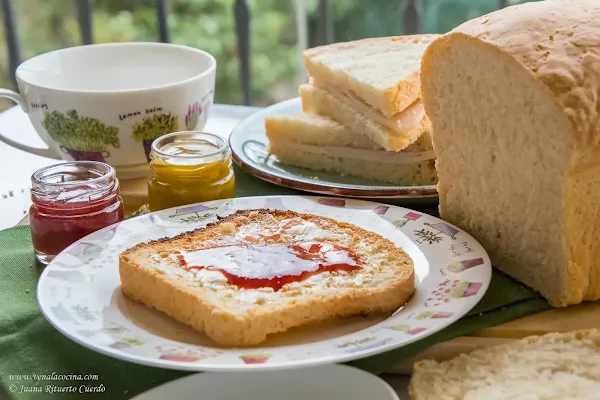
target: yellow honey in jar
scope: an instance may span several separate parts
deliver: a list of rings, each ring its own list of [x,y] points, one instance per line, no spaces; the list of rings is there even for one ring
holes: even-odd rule
[[[212,134],[199,132],[175,132],[156,139],[152,144],[149,180],[148,184],[149,206],[151,211],[155,211],[188,204],[234,197],[235,180],[230,149],[226,141],[220,137]]]

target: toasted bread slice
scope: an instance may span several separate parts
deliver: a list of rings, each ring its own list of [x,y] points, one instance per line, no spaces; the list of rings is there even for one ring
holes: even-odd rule
[[[322,217],[286,211],[253,210],[238,212],[204,228],[169,239],[140,244],[122,253],[118,262],[123,293],[129,298],[161,311],[207,335],[220,345],[237,347],[260,344],[271,334],[285,331],[293,327],[334,318],[383,312],[392,313],[404,304],[414,291],[414,274],[412,261],[406,253],[381,236],[349,224]]]
[[[389,152],[360,135],[356,135],[344,126],[326,117],[304,113],[299,113],[287,116],[268,117],[265,122],[266,134],[269,139],[269,153],[276,155],[280,162],[317,171],[327,171],[399,185],[413,186],[418,185],[431,185],[437,183],[437,176],[435,168],[435,155],[432,149],[430,133],[425,133],[414,143],[401,152]]]
[[[423,133],[430,130],[430,123],[428,118],[424,113],[420,114],[419,110],[415,110],[416,116],[408,123],[393,129],[378,123],[372,118],[357,111],[348,104],[340,100],[326,90],[311,84],[305,84],[300,86],[299,90],[302,101],[302,107],[304,112],[317,114],[331,118],[344,125],[356,135],[363,135],[388,151],[402,151],[417,140]],[[412,110],[405,110],[410,114],[414,114]]]
[[[534,336],[507,344],[474,351],[443,362],[424,360],[415,364],[409,388],[410,396],[412,400],[473,400],[477,399],[496,400],[536,399],[553,400],[588,400],[600,398],[600,332],[595,330],[561,333],[553,333],[542,336]]]
[[[428,45],[440,35],[426,34],[395,37],[374,38],[338,43],[308,49],[303,52],[304,63],[309,75],[319,81],[353,92],[365,102],[387,116],[393,115],[403,110],[415,102],[420,96],[420,70],[421,58]]]

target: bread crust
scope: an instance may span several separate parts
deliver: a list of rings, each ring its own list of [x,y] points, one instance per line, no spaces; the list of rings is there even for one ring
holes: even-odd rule
[[[260,344],[271,334],[285,331],[293,327],[328,319],[383,312],[388,313],[394,312],[407,301],[414,291],[414,274],[412,260],[400,249],[396,248],[392,242],[376,234],[353,225],[314,215],[274,210],[248,210],[237,212],[205,227],[173,237],[139,244],[123,252],[119,258],[119,270],[122,290],[126,297],[156,309],[197,330],[203,332],[221,346],[240,347]],[[272,217],[279,221],[292,218],[298,218],[329,229],[348,230],[352,236],[374,244],[378,251],[388,254],[389,261],[385,284],[348,288],[331,286],[329,290],[314,290],[307,296],[285,285],[278,293],[277,302],[256,304],[242,308],[227,297],[227,293],[234,293],[242,289],[229,284],[222,291],[185,284],[175,276],[167,274],[144,261],[145,252],[149,251],[154,254],[168,253],[175,249],[196,250],[203,248],[203,244],[224,234],[223,228],[242,227],[250,220],[259,220]],[[342,271],[331,274],[341,276]]]

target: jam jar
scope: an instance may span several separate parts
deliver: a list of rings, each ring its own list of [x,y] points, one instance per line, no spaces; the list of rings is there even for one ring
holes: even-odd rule
[[[119,193],[119,184],[114,168],[104,163],[92,161],[76,161],[50,166],[37,171],[32,175],[31,202],[29,217],[33,246],[36,258],[43,264],[47,264],[59,253],[74,242],[95,231],[123,220],[124,216],[123,203]]]
[[[187,204],[234,197],[235,189],[235,178],[232,163],[231,151],[226,141],[219,136],[207,133],[191,132],[177,132],[165,135],[153,141],[150,157],[150,172],[148,184],[149,205],[150,211],[155,211]]]

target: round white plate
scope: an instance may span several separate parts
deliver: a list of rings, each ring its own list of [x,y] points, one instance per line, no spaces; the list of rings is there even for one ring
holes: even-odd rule
[[[438,201],[437,189],[435,185],[415,186],[401,186],[329,172],[320,172],[284,164],[278,160],[276,156],[270,156],[267,151],[268,145],[268,139],[265,132],[265,118],[271,116],[289,115],[297,113],[302,110],[300,98],[295,98],[274,105],[261,110],[242,121],[233,131],[230,136],[229,141],[234,160],[241,168],[260,179],[286,187],[321,194],[374,199],[379,198],[415,200],[421,202]]]
[[[474,307],[485,293],[491,278],[491,264],[485,251],[470,235],[434,217],[399,207],[352,199],[293,196],[269,196],[229,199],[170,209],[134,218],[93,233],[63,251],[46,267],[39,280],[37,298],[43,314],[57,329],[77,343],[104,354],[132,362],[165,368],[185,370],[224,371],[293,368],[343,362],[366,357],[401,347],[430,335],[453,323]],[[118,256],[120,252],[141,242],[171,236],[203,226],[237,210],[261,208],[280,209],[320,215],[351,223],[387,237],[409,254],[415,264],[416,292],[407,305],[388,318],[375,317],[346,319],[293,329],[285,333],[273,335],[261,346],[243,349],[220,348],[205,336],[156,311],[130,301],[121,292],[118,271]]]
[[[337,398],[345,400],[363,400],[367,399],[386,400],[399,400],[398,396],[386,382],[376,376],[348,366],[335,365],[321,366],[293,371],[289,370],[279,371],[260,372],[249,374],[241,372],[219,373],[212,372],[192,375],[167,383],[135,397],[131,400],[162,400],[167,399],[190,400],[306,400],[331,400]]]

